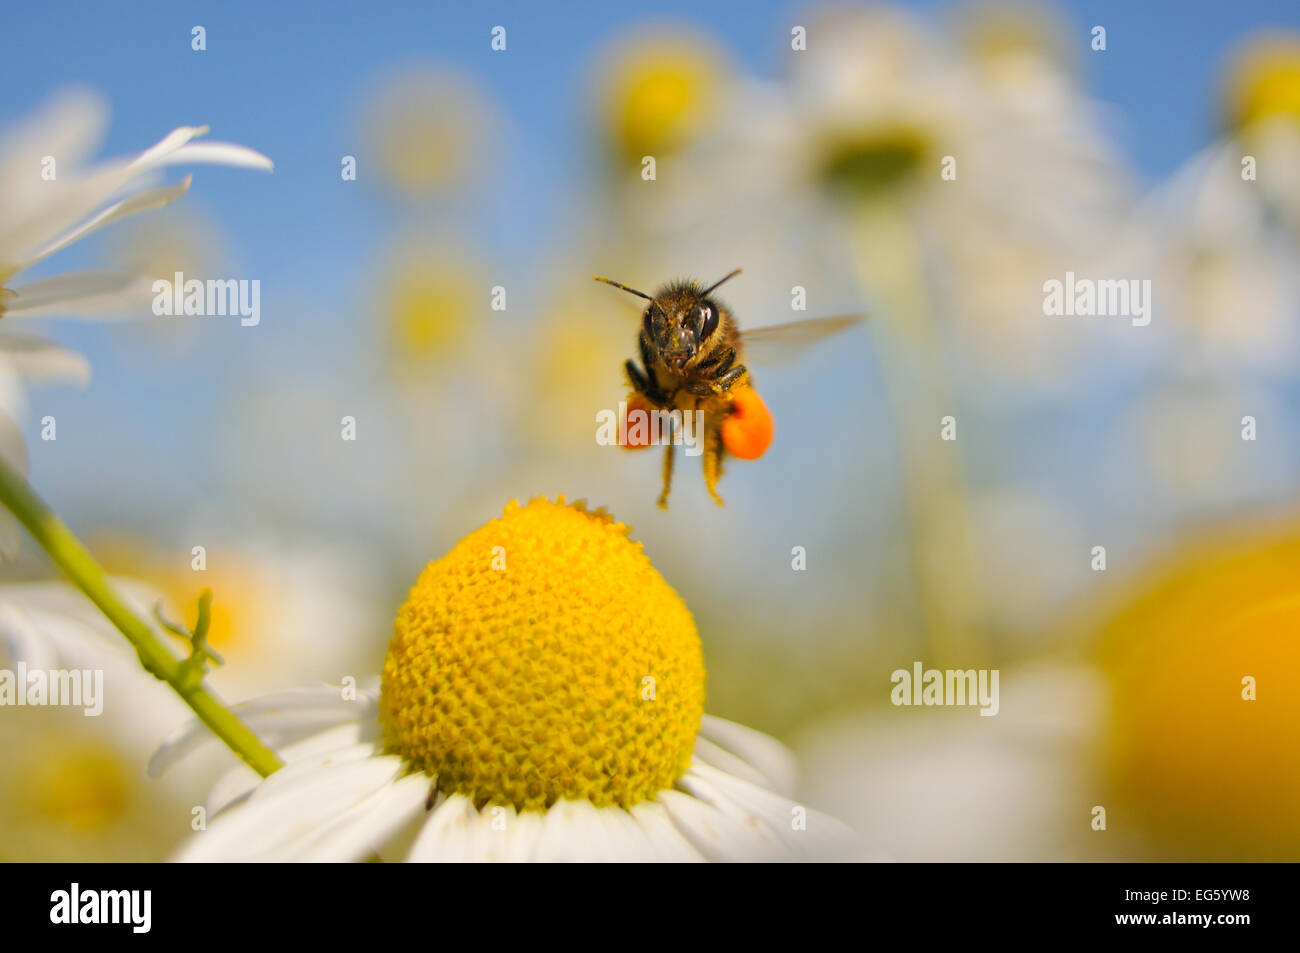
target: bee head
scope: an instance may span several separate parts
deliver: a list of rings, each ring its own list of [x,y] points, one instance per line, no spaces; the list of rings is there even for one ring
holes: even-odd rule
[[[666,287],[653,297],[608,279],[596,278],[650,301],[643,314],[643,335],[669,368],[681,372],[717,331],[721,314],[719,306],[709,297],[713,290],[741,270],[737,269],[703,290],[694,282],[679,282]]]
[[[693,286],[668,288],[652,301],[643,314],[643,329],[647,338],[668,367],[680,371],[696,356],[702,346],[717,330],[720,312],[715,302],[701,295],[698,289]]]

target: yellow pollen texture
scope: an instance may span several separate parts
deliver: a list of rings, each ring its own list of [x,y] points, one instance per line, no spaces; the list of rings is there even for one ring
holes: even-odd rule
[[[705,674],[700,640],[690,611],[628,535],[629,529],[605,513],[565,504],[562,496],[557,503],[537,498],[524,507],[513,501],[502,516],[467,536],[447,555],[425,568],[398,614],[383,673],[379,710],[386,748],[435,778],[441,792],[464,794],[477,804],[513,805],[517,810],[548,808],[560,799],[584,799],[599,807],[630,806],[672,786],[687,769],[703,713]]]

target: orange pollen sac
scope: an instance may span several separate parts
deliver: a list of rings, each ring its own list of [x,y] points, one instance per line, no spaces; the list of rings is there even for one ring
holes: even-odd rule
[[[623,423],[623,431],[625,435],[624,449],[637,450],[646,448],[652,445],[649,414],[654,410],[653,405],[642,395],[633,392],[626,401],[626,417]]]
[[[740,459],[753,460],[762,456],[771,444],[774,431],[773,419],[764,402],[752,387],[742,386],[731,391],[732,401],[731,413],[722,424],[721,431],[722,441],[728,453]]]

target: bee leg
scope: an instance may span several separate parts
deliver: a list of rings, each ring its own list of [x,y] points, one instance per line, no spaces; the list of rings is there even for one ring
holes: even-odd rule
[[[714,369],[714,377],[719,378],[727,372],[732,366],[736,358],[736,349],[733,347],[728,349],[717,363]]]
[[[632,387],[637,393],[646,394],[649,388],[649,382],[646,376],[637,366],[634,360],[628,359],[625,363],[625,369]]]
[[[671,442],[666,445],[663,467],[663,486],[661,494],[658,500],[658,506],[662,509],[668,509],[668,498],[671,487],[674,463],[674,448]]]
[[[703,471],[706,488],[713,499],[719,506],[724,505],[724,501],[718,493],[716,487],[723,471],[722,461],[723,449],[720,430],[715,427],[711,427],[706,430],[704,437],[703,460]]]
[[[662,391],[654,371],[654,364],[651,345],[643,333],[639,338],[639,347],[642,364],[645,370],[643,378],[647,383],[646,395],[658,403],[663,403],[666,398]]]
[[[747,368],[743,365],[731,366],[735,358],[734,348],[719,363],[712,381],[693,381],[686,385],[687,391],[696,396],[711,396],[724,393],[730,389],[735,383],[747,374]]]
[[[736,365],[725,372],[718,377],[715,383],[720,392],[724,392],[728,390],[743,377],[748,373],[747,368],[743,365]]]

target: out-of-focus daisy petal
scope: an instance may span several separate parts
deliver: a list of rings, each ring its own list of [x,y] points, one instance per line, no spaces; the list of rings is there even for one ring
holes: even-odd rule
[[[49,197],[48,183],[32,175],[31,170],[40,168],[44,156],[54,156],[66,177],[101,143],[108,120],[109,110],[103,98],[90,90],[75,89],[62,92],[43,108],[6,131],[0,142],[0,182],[8,183],[5,201],[0,204],[0,235],[4,234],[12,223],[27,215],[32,207]]]
[[[150,282],[137,276],[114,272],[85,271],[62,274],[16,289],[6,312],[6,318],[23,319],[74,308],[81,312],[91,299],[108,298],[142,304],[148,301]]]
[[[365,721],[358,716],[367,711],[373,716],[373,705],[363,698],[356,701],[343,701],[341,691],[335,687],[332,699],[317,691],[301,695],[292,691],[235,705],[230,708],[247,726],[273,748],[286,746],[344,722]],[[212,739],[210,731],[196,719],[178,729],[163,742],[151,759],[148,768],[149,776],[157,777],[185,756]]]
[[[84,386],[90,382],[91,372],[89,361],[82,355],[66,349],[48,340],[32,336],[6,334],[0,336],[0,353],[24,379],[33,381],[54,382]]]
[[[37,252],[34,256],[22,264],[21,268],[27,268],[98,230],[131,215],[163,207],[185,194],[191,185],[192,177],[187,175],[180,184],[142,191],[111,205]]]

